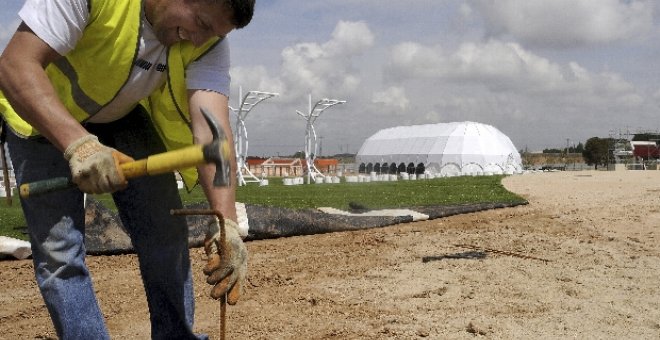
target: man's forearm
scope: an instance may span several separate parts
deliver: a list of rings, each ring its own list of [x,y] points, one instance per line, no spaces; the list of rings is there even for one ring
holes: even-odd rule
[[[236,172],[235,165],[233,165],[229,172],[230,174],[230,186],[226,187],[215,187],[212,182],[215,175],[215,165],[211,164],[198,166],[199,177],[200,183],[209,203],[211,209],[217,209],[222,213],[224,217],[232,220],[237,221],[235,206]],[[235,160],[230,163],[235,164]]]
[[[190,90],[189,95],[190,111],[192,122],[193,135],[196,143],[202,144],[209,143],[212,139],[211,131],[201,113],[199,108],[203,107],[215,117],[220,127],[224,132],[230,144],[230,155],[229,164],[231,164],[231,168],[229,172],[230,186],[226,187],[215,187],[213,184],[216,168],[215,164],[208,164],[200,166],[198,168],[200,182],[212,209],[217,209],[222,213],[224,217],[237,221],[235,206],[235,192],[237,183],[236,178],[236,160],[233,141],[233,135],[230,126],[228,108],[228,98],[216,92],[199,90]]]

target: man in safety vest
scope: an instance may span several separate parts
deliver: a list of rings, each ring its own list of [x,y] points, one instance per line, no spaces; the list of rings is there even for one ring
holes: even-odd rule
[[[253,14],[255,0],[27,0],[19,13],[22,22],[0,57],[0,111],[8,131],[7,140],[18,184],[64,176],[71,177],[77,188],[26,198],[21,202],[28,225],[37,282],[59,337],[65,339],[105,339],[109,337],[84,258],[84,193],[111,193],[137,253],[150,312],[152,338],[193,339],[206,337],[193,334],[194,299],[185,218],[171,216],[168,211],[182,207],[174,174],[143,177],[127,181],[118,168],[119,164],[194,143],[203,144],[213,139],[200,108],[209,108],[231,141],[228,111],[229,79],[229,49],[226,35],[234,29],[247,26]],[[215,165],[202,165],[194,173],[180,172],[187,186],[192,189],[198,178],[212,209],[218,209],[225,218],[226,247],[231,251],[221,260],[212,252],[204,271],[212,285],[211,296],[217,299],[229,291],[230,305],[236,302],[247,271],[247,252],[242,240],[248,231],[237,224],[234,175],[228,188],[213,187],[212,183]],[[207,243],[219,242],[219,231]],[[234,154],[230,174],[236,173]]]

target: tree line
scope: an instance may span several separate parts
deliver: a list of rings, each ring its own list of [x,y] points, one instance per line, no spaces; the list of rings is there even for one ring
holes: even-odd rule
[[[554,154],[561,153],[582,153],[584,150],[584,146],[581,142],[574,146],[570,146],[567,148],[550,148],[544,149],[543,148],[542,153]]]

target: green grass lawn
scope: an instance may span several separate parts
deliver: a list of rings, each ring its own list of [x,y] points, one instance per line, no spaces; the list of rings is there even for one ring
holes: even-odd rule
[[[241,187],[237,193],[237,201],[255,204],[293,208],[333,207],[347,210],[350,202],[357,203],[370,209],[441,205],[450,205],[468,203],[493,202],[515,202],[524,200],[518,196],[507,191],[501,184],[502,176],[483,176],[479,177],[461,177],[427,180],[387,182],[321,184],[290,186],[285,186],[278,183],[264,187],[252,186]]]
[[[458,177],[427,180],[386,182],[320,184],[285,186],[280,178],[270,178],[268,186],[260,186],[254,183],[237,188],[237,201],[250,204],[275,206],[298,209],[302,208],[333,207],[346,210],[351,202],[371,209],[424,206],[496,202],[515,203],[524,201],[524,199],[506,190],[501,184],[502,176],[480,176],[478,177]],[[14,204],[10,208],[4,200],[0,205],[0,235],[26,239],[23,233],[25,222],[18,201],[15,197]],[[201,189],[197,186],[192,192],[180,191],[184,204],[203,202],[205,198]],[[110,208],[115,209],[110,195],[99,195],[94,197]]]

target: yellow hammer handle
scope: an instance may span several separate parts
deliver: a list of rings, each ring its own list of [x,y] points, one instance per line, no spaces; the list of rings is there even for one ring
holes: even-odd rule
[[[193,145],[184,148],[155,155],[150,156],[145,159],[132,162],[124,163],[120,165],[123,173],[126,179],[130,179],[147,175],[155,175],[196,166],[204,163],[203,145]]]

